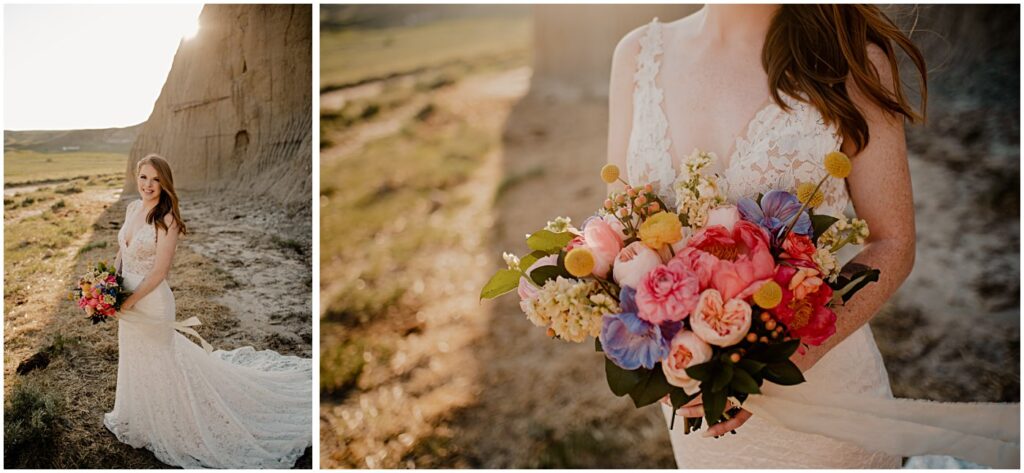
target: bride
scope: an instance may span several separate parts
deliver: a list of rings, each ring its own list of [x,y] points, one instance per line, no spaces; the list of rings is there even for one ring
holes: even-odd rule
[[[624,36],[614,53],[610,90],[609,162],[627,168],[630,182],[655,182],[667,203],[675,202],[671,187],[682,158],[695,148],[718,153],[717,172],[731,201],[775,189],[792,189],[802,182],[818,182],[825,173],[820,159],[838,148],[853,158],[853,171],[845,183],[828,179],[819,213],[841,215],[851,203],[858,217],[871,223],[871,238],[852,261],[880,269],[882,277],[838,310],[837,335],[794,360],[805,373],[807,383],[789,389],[804,396],[783,415],[770,409],[770,396],[753,396],[732,419],[687,436],[678,427],[669,433],[679,468],[801,467],[824,468],[899,468],[902,454],[916,452],[913,439],[894,438],[893,445],[880,444],[856,417],[841,426],[838,419],[793,415],[820,401],[848,397],[896,413],[886,371],[867,322],[912,271],[915,249],[914,213],[903,122],[921,120],[927,98],[926,75],[922,53],[874,6],[844,5],[709,5],[694,14],[669,24],[655,21]],[[918,114],[903,94],[893,44],[905,51],[920,74],[922,112]],[[702,417],[700,397],[677,411],[685,417]],[[1016,418],[1005,429],[1019,431]],[[894,413],[878,422],[890,421],[903,414]],[[877,438],[897,435],[882,429]],[[803,416],[805,423],[785,422]],[[666,417],[672,408],[663,406]]]
[[[245,347],[230,351],[213,351],[204,340],[202,349],[177,331],[199,335],[189,327],[199,324],[195,317],[182,323],[175,321],[175,299],[166,281],[179,237],[188,233],[180,215],[170,167],[164,159],[154,154],[141,159],[135,169],[140,200],[129,203],[123,225],[118,234],[119,252],[115,263],[123,275],[126,288],[134,292],[123,303],[118,319],[119,357],[114,410],[104,415],[104,424],[119,440],[136,448],[146,447],[163,463],[186,468],[290,468],[312,442],[311,360]]]

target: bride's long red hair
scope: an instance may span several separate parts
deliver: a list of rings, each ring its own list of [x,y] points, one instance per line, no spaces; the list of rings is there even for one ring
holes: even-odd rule
[[[140,159],[136,166],[136,177],[140,173],[142,166],[149,164],[155,169],[158,177],[161,190],[158,203],[146,216],[146,223],[153,225],[159,230],[168,231],[168,226],[164,220],[166,215],[170,214],[173,222],[177,225],[178,231],[181,236],[187,235],[187,228],[181,216],[178,204],[178,197],[174,188],[173,177],[169,163],[163,158],[156,154],[150,154]]]
[[[771,22],[762,52],[762,62],[767,75],[773,100],[786,110],[779,92],[795,97],[805,96],[822,114],[827,122],[837,127],[842,136],[852,141],[855,150],[862,150],[870,141],[868,125],[861,111],[854,105],[847,89],[847,80],[852,80],[868,100],[891,114],[902,116],[912,122],[924,121],[927,99],[927,75],[923,55],[910,39],[875,5],[805,5],[781,5]],[[903,92],[894,45],[902,49],[913,62],[920,76],[920,111],[915,110]],[[884,52],[892,72],[893,84],[884,84],[868,56],[868,44],[875,44]]]

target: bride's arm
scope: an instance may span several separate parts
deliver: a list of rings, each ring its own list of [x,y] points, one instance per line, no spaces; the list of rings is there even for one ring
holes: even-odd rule
[[[170,269],[175,251],[179,233],[177,224],[173,220],[170,215],[166,215],[164,220],[168,227],[167,231],[156,230],[159,235],[157,239],[156,255],[154,265],[136,289],[125,301],[122,305],[122,310],[129,310],[140,300],[151,292],[164,281]]]
[[[636,57],[639,51],[639,39],[644,27],[629,32],[618,44],[613,54],[609,90],[609,120],[607,156],[607,162],[618,166],[623,173],[622,178],[626,180],[626,158],[632,122],[634,84],[633,79],[636,68]],[[621,183],[613,183],[608,186],[609,190],[616,189],[621,189]]]
[[[915,253],[915,229],[913,200],[902,117],[888,113],[866,100],[864,95],[850,80],[848,84],[852,101],[864,115],[869,127],[870,144],[854,156],[850,144],[844,142],[843,151],[852,156],[852,172],[847,179],[850,195],[858,217],[866,221],[870,229],[870,235],[863,249],[850,261],[880,269],[880,281],[866,286],[844,306],[835,309],[838,318],[836,334],[820,346],[810,348],[804,357],[793,360],[804,369],[809,368],[826,353],[867,322],[896,291],[910,273],[913,266]],[[884,53],[877,46],[871,45],[868,49],[869,56],[877,70],[882,83],[892,85],[892,71]]]

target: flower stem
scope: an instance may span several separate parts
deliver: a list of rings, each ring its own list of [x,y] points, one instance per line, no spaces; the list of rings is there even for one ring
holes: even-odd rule
[[[785,239],[789,233],[799,220],[799,218],[808,205],[814,198],[825,181],[829,176],[827,175],[821,179],[814,189],[807,201],[802,203],[800,208],[786,228],[780,237],[780,241],[785,241]]]

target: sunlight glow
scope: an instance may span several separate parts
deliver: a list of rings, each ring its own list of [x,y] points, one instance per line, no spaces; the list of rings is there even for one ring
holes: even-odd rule
[[[147,119],[165,81],[180,42],[194,37],[199,29],[198,18],[203,5],[5,5],[4,10],[4,130],[105,128],[135,125]]]

